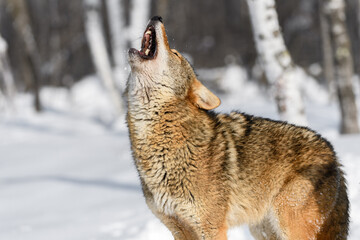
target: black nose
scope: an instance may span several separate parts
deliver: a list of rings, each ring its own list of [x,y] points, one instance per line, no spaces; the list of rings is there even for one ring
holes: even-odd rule
[[[151,18],[151,21],[158,21],[163,22],[162,19],[162,17],[160,16],[155,16]]]

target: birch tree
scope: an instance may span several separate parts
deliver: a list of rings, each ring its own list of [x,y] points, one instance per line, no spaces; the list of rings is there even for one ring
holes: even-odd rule
[[[350,42],[346,27],[345,4],[344,0],[321,0],[322,4],[322,8],[330,29],[331,42],[334,53],[333,59],[335,71],[335,76],[337,87],[337,91],[341,112],[341,133],[358,133],[359,129],[356,103],[353,88],[352,78],[354,73],[353,66],[353,59],[352,59]]]
[[[21,39],[23,40],[25,46],[25,50],[28,57],[27,62],[31,71],[33,81],[32,86],[34,93],[34,103],[36,111],[41,111],[42,107],[41,106],[40,97],[39,93],[43,75],[41,71],[42,65],[37,45],[30,23],[30,19],[27,7],[27,3],[23,0],[6,0],[14,20],[14,26]]]
[[[84,0],[84,4],[86,12],[85,17],[85,30],[89,45],[92,56],[92,59],[98,74],[108,91],[111,97],[115,107],[116,111],[119,116],[123,111],[123,106],[121,96],[119,91],[116,86],[112,70],[109,56],[107,52],[100,12],[101,10],[101,0]]]
[[[3,39],[1,35],[0,36],[0,81],[3,81],[4,89],[4,94],[11,104],[13,101],[16,89],[15,88],[14,80],[8,58],[7,53],[7,44],[5,40]]]
[[[260,63],[270,84],[275,87],[276,100],[279,114],[281,119],[300,125],[307,125],[307,120],[305,114],[303,101],[300,89],[301,82],[300,71],[302,70],[295,66],[285,45],[282,35],[279,23],[274,0],[247,0],[249,9],[253,32],[256,47]]]
[[[127,34],[129,35],[130,43],[131,47],[138,48],[139,48],[140,44],[140,43],[146,22],[149,20],[150,16],[150,0],[133,0],[129,3],[131,3],[130,18],[130,24],[128,28]]]
[[[333,51],[331,41],[330,31],[328,22],[324,13],[324,5],[322,4],[322,0],[318,0],[319,4],[319,18],[321,34],[322,46],[322,54],[323,62],[322,60],[323,70],[324,76],[327,83],[329,94],[330,92],[330,96],[331,100],[336,99],[336,88],[335,77],[333,57]]]
[[[119,78],[120,82],[117,83],[123,88],[125,87],[126,79],[129,73],[126,55],[127,49],[129,45],[136,48],[140,46],[139,42],[146,24],[150,16],[150,0],[134,0],[130,1],[129,25],[126,27],[125,20],[125,10],[124,1],[120,0],[108,0],[106,3],[109,21],[110,33],[110,39],[112,47],[115,67],[114,72],[115,76]]]
[[[107,0],[106,3],[108,15],[110,31],[110,39],[112,47],[115,68],[114,71],[114,75],[119,78],[118,86],[121,86],[123,90],[125,85],[128,73],[127,68],[127,62],[126,58],[127,46],[128,41],[126,32],[124,7],[121,0]]]

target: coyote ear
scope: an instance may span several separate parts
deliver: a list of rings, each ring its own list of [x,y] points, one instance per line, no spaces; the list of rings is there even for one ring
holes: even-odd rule
[[[190,97],[191,101],[198,107],[206,110],[210,110],[215,108],[219,106],[221,102],[219,98],[204,86],[199,80],[195,79],[194,80],[191,88]]]

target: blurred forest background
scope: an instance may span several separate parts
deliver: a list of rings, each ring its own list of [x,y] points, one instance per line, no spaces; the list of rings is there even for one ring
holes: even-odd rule
[[[0,87],[3,96],[11,95],[15,92],[32,92],[35,96],[35,108],[40,112],[42,103],[38,93],[42,86],[60,86],[69,88],[83,77],[97,72],[101,78],[111,78],[103,84],[111,90],[113,77],[117,88],[123,89],[128,71],[126,60],[126,52],[129,47],[140,48],[140,41],[148,19],[154,15],[162,16],[166,25],[170,45],[185,54],[197,69],[223,68],[230,64],[236,64],[244,68],[250,79],[265,87],[270,84],[259,65],[258,54],[256,50],[248,4],[246,0],[228,0],[224,1],[212,0],[182,1],[160,0],[79,0],[72,1],[52,0],[0,0],[0,28],[2,56]],[[306,73],[331,92],[331,77],[327,72],[327,43],[326,37],[330,33],[322,9],[328,0],[276,0],[276,8],[285,43],[294,63],[304,69]],[[349,46],[352,57],[351,68],[353,75],[360,75],[360,0],[340,1],[345,3],[345,22],[349,40]],[[104,43],[106,53],[101,53],[91,50]],[[92,41],[92,36],[100,31],[103,39]],[[201,80],[209,80],[206,74],[200,75]],[[110,67],[112,77],[105,71]],[[90,30],[97,25],[98,32]],[[358,132],[358,128],[350,131]],[[117,94],[113,92],[115,99]]]
[[[333,145],[346,176],[349,200],[351,204],[349,240],[360,239],[360,70],[360,0],[0,0],[0,240],[84,240],[171,240],[171,234],[146,206],[135,166],[133,161],[127,127],[125,123],[126,104],[123,93],[130,70],[127,60],[127,50],[132,47],[139,49],[148,20],[155,15],[162,16],[171,47],[175,48],[192,63],[200,81],[220,98],[223,103],[214,111],[223,112],[238,110],[264,117],[307,126],[324,136]],[[228,240],[252,239],[247,226],[229,230]]]

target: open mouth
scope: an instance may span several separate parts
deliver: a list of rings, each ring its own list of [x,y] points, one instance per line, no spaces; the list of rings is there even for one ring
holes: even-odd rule
[[[156,37],[156,33],[155,29],[153,25],[149,25],[146,29],[142,39],[141,50],[140,48],[139,55],[144,59],[152,59],[155,57],[157,46]]]

